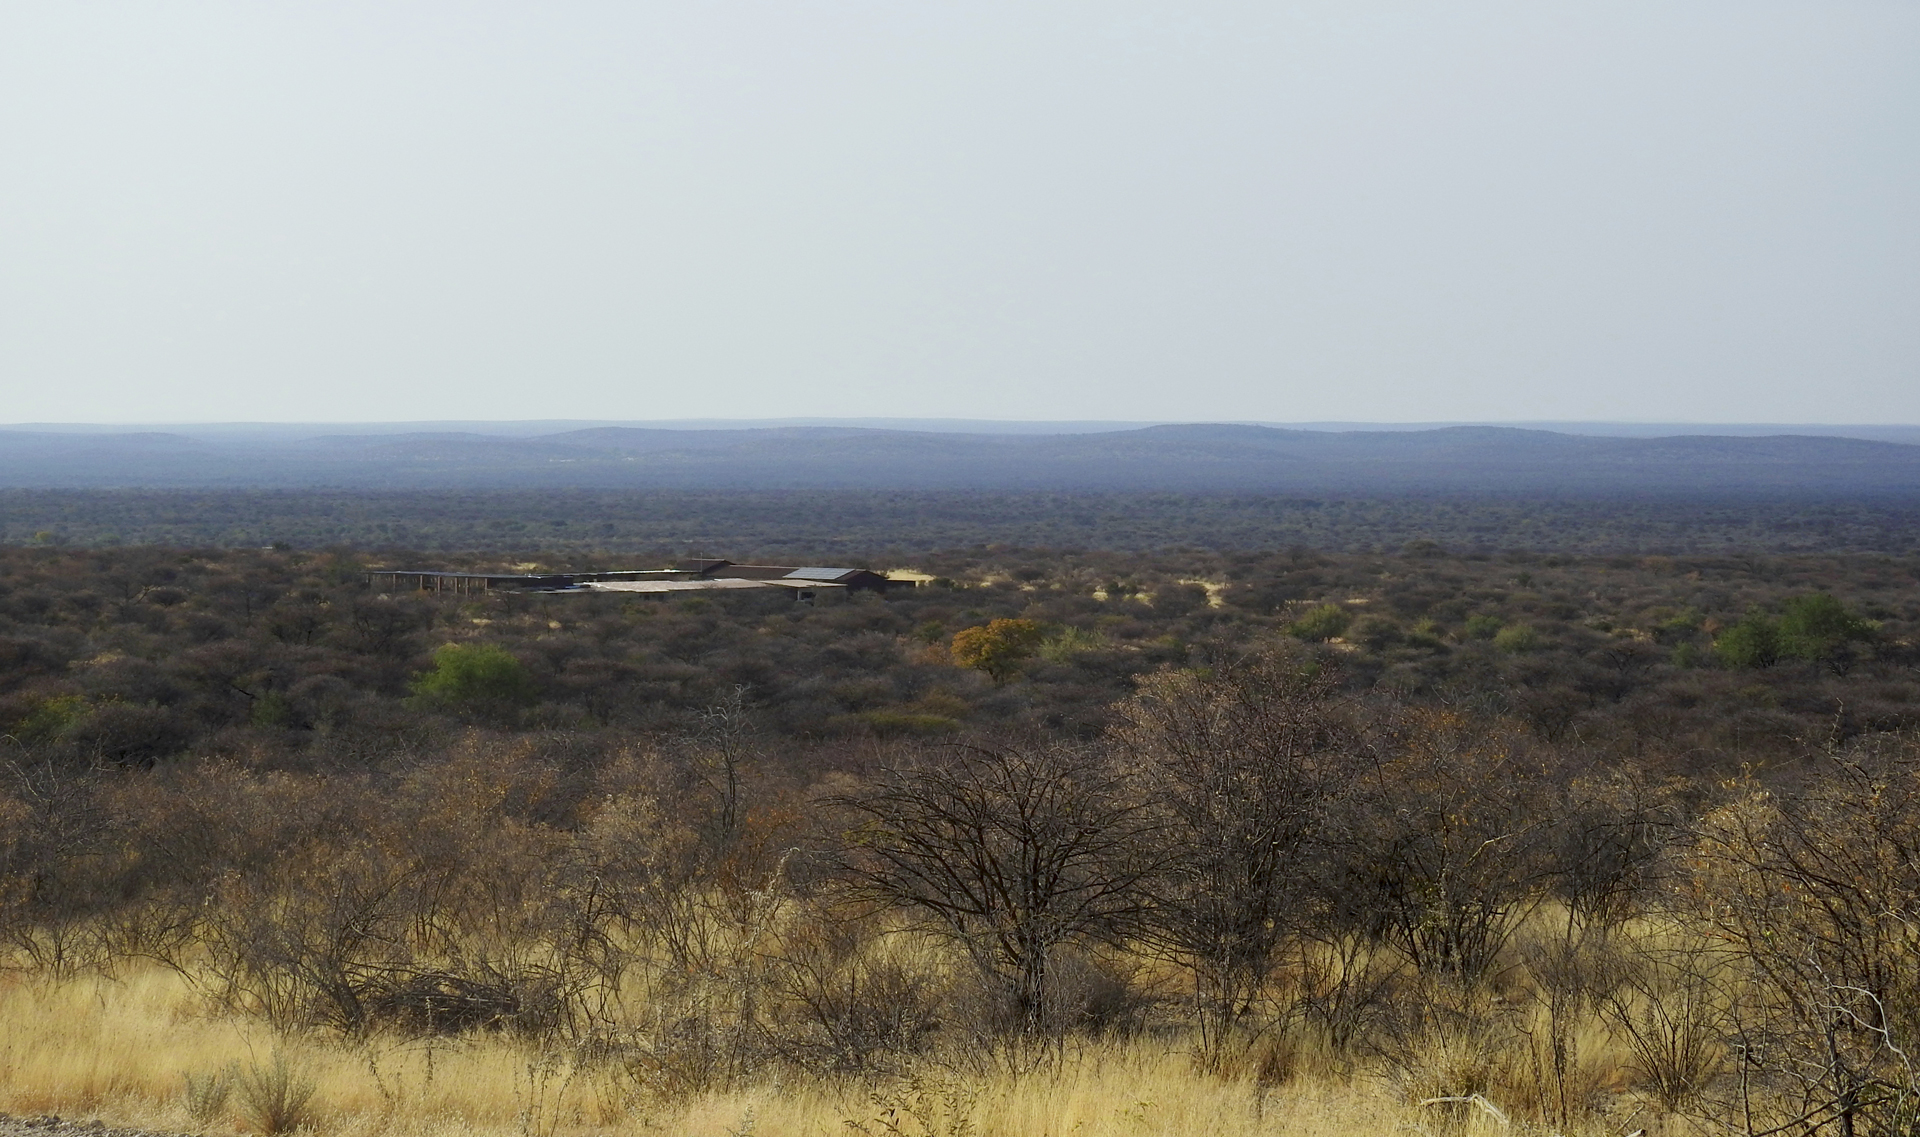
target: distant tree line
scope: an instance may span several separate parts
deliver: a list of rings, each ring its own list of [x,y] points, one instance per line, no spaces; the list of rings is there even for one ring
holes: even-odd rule
[[[1076,493],[816,491],[699,491],[41,490],[0,489],[0,544],[108,547],[120,545],[349,547],[366,550],[569,557],[719,555],[751,549],[776,561],[878,559],[984,545],[1145,551],[1181,547],[1241,552],[1296,547],[1327,551],[1393,551],[1420,540],[1456,551],[1706,554],[1821,552],[1910,553],[1920,548],[1920,497],[1789,495],[1524,498],[1511,496],[1317,496],[1241,493]]]

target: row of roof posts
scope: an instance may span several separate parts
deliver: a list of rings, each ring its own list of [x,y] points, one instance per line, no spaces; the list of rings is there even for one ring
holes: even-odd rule
[[[466,593],[499,590],[540,591],[556,591],[572,587],[575,581],[573,576],[554,574],[494,574],[404,570],[377,570],[366,574],[369,587],[385,592],[408,591],[428,591]]]

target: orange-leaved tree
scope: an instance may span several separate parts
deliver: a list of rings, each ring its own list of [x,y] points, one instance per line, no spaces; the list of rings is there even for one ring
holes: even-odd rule
[[[1010,618],[996,618],[986,625],[963,629],[952,638],[951,653],[956,664],[985,672],[996,683],[1003,683],[1017,671],[1021,662],[1035,653],[1044,636],[1041,626],[1033,620]]]

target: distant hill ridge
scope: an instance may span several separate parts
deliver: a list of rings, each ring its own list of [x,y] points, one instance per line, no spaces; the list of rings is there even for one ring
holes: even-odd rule
[[[71,487],[612,488],[737,488],[1229,491],[1233,492],[1590,494],[1715,492],[1920,494],[1920,445],[1821,434],[1610,436],[1507,426],[1467,426],[1339,431],[1230,424],[1177,424],[1077,433],[984,433],[839,425],[685,429],[641,426],[590,426],[531,435],[455,430],[353,432],[324,427],[305,437],[286,427],[270,435],[227,432],[0,430],[0,487]]]

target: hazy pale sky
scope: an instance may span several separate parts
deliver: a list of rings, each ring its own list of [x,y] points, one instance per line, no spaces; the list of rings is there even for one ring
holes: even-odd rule
[[[1920,5],[1910,0],[1258,2],[643,2],[8,0],[0,4],[0,422],[897,416],[1000,418],[1920,422]]]

